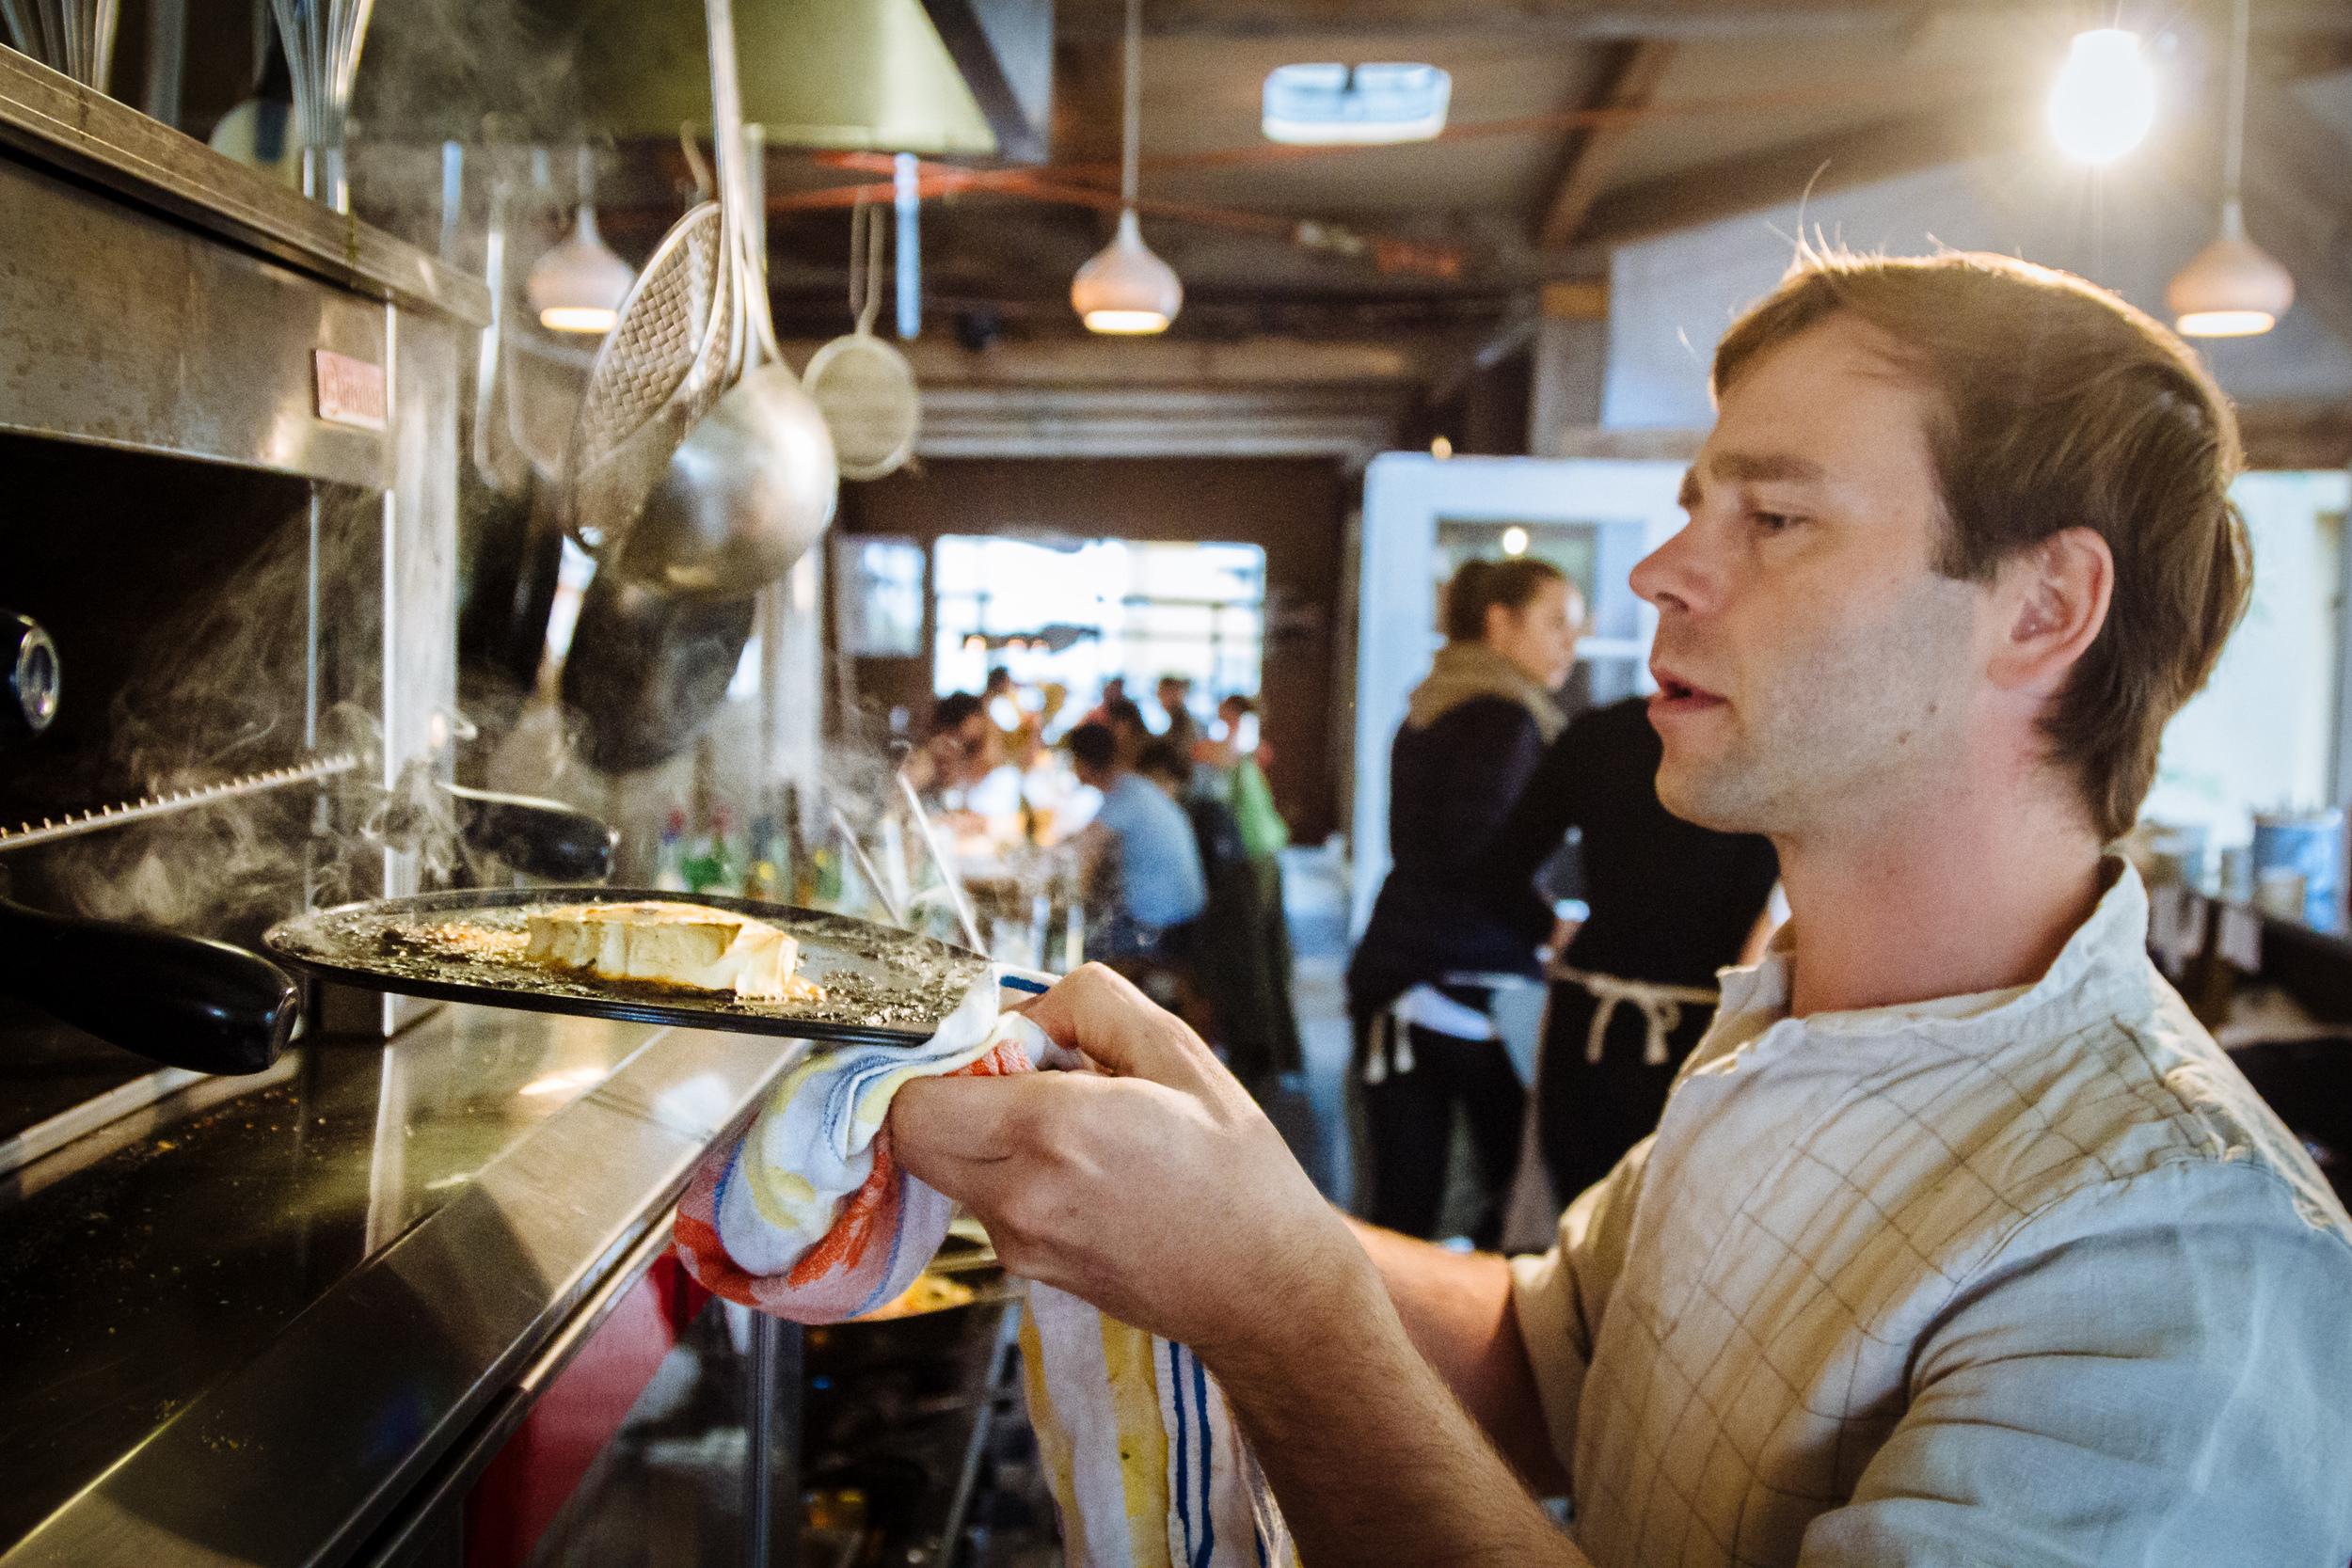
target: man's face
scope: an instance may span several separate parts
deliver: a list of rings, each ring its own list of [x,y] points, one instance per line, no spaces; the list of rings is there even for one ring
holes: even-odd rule
[[[1927,807],[1967,776],[1968,736],[1989,595],[1931,569],[1945,514],[1924,430],[1929,397],[1886,358],[1876,330],[1836,315],[1763,356],[1732,387],[1682,492],[1690,524],[1634,570],[1632,587],[1661,613],[1650,666],[1661,688],[1649,707],[1664,749],[1657,787],[1670,810],[1709,827],[1798,838],[1814,832],[1867,832],[1892,815]]]

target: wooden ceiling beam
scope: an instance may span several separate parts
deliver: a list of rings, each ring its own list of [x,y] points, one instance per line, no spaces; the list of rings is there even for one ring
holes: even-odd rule
[[[1586,246],[1616,246],[1697,227],[1798,199],[1808,191],[1821,193],[1852,187],[2002,150],[2001,128],[2039,123],[2019,103],[1999,99],[1952,104],[1920,115],[1893,119],[1754,152],[1607,191],[1594,202],[1575,242]]]
[[[1534,237],[1538,249],[1556,250],[1572,245],[1613,174],[1636,126],[1623,121],[1592,126],[1572,135],[1559,173],[1540,206]],[[1643,108],[1648,104],[1679,46],[1672,40],[1646,40],[1614,46],[1598,88],[1586,107],[1594,110]]]
[[[1225,343],[1157,339],[1117,341],[1092,336],[1052,341],[1001,341],[980,352],[962,349],[946,333],[928,333],[913,342],[898,343],[923,387],[1227,389],[1271,387],[1336,388],[1414,386],[1427,377],[1442,341],[1435,334],[1368,341],[1322,341],[1261,336]],[[787,360],[802,364],[818,346],[815,341],[787,341],[783,346]]]
[[[2352,407],[2333,399],[2296,399],[2244,403],[2236,409],[2249,468],[2299,470],[2341,468],[2352,463]]]
[[[1460,0],[1153,0],[1144,8],[1143,28],[1150,36],[1249,40],[1396,36],[1511,38],[1562,40],[1647,38],[1706,39],[1852,31],[1864,27],[1909,28],[1924,9],[1917,0],[1513,0],[1504,4],[1463,5]],[[2339,0],[2266,0],[2254,16],[2257,36],[2315,28],[2333,37],[2352,33],[2352,21]],[[1058,40],[1117,38],[1123,27],[1124,0],[1057,0],[1056,31]],[[2046,20],[2051,9],[2044,0],[1938,0],[1935,9]]]

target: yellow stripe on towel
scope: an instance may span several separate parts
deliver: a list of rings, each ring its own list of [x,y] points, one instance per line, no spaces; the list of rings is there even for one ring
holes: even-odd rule
[[[1117,1433],[1126,1516],[1136,1568],[1170,1568],[1167,1535],[1169,1500],[1168,1478],[1168,1438],[1162,1422],[1152,1335],[1104,1316],[1102,1320],[1103,1349]]]
[[[1023,1311],[1020,1337],[1027,1406],[1034,1434],[1062,1517],[1065,1537],[1073,1544],[1085,1540],[1084,1523],[1076,1494],[1073,1441],[1047,1386],[1045,1356],[1034,1311]],[[1083,1562],[1083,1546],[1075,1548],[1068,1560]]]

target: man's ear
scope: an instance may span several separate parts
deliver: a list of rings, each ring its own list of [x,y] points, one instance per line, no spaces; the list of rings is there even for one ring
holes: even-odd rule
[[[2076,526],[2053,534],[2025,551],[2002,568],[1994,590],[2005,625],[1987,673],[1996,688],[2040,698],[2054,696],[2103,627],[2111,601],[2114,573],[2112,556],[2106,540],[2093,529]]]

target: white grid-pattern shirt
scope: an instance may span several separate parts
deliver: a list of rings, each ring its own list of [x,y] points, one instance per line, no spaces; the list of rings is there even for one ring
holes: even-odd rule
[[[1724,972],[1722,1011],[1679,1076],[1656,1133],[1566,1211],[1552,1252],[1514,1261],[1515,1301],[1555,1448],[1572,1476],[1579,1543],[1600,1568],[1675,1564],[2236,1564],[2342,1568],[2352,1556],[2352,1225],[2313,1165],[2145,958],[2146,899],[2136,875],[2116,861],[2112,886],[2045,976],[2031,988],[1902,1007],[1787,1018],[1788,945],[1753,971]]]

